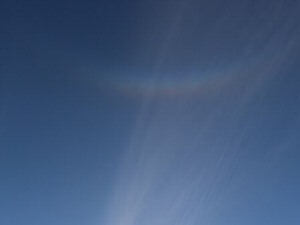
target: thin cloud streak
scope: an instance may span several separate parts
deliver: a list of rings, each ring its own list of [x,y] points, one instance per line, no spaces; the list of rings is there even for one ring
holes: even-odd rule
[[[107,216],[106,225],[175,225],[218,224],[218,214],[227,208],[241,203],[241,198],[239,194],[251,181],[260,179],[267,173],[271,173],[274,164],[267,165],[260,161],[256,162],[253,167],[249,167],[244,158],[255,144],[248,144],[259,138],[257,134],[258,125],[247,120],[253,118],[251,106],[258,96],[271,87],[278,77],[281,77],[288,59],[293,55],[297,37],[293,21],[296,16],[292,15],[277,33],[272,34],[264,48],[256,51],[257,60],[247,66],[243,66],[234,77],[233,82],[217,92],[213,90],[202,93],[202,98],[164,98],[161,94],[156,95],[158,90],[155,85],[149,86],[151,94],[146,96],[122,164],[119,170],[112,194],[111,201],[107,208]],[[278,158],[287,144],[283,137],[280,147],[273,149],[269,147],[263,150],[272,162],[278,162]],[[163,67],[162,59],[169,55],[165,52],[159,54],[156,69]],[[247,47],[251,48],[253,37],[249,37]],[[159,84],[161,78],[155,78]],[[289,37],[291,29],[293,35]],[[172,27],[172,36],[175,31]],[[167,40],[171,39],[168,34]]]

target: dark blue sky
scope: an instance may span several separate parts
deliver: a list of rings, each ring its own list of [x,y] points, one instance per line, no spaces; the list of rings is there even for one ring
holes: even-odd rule
[[[217,225],[265,225],[298,224],[300,207],[299,98],[300,81],[299,72],[300,47],[299,42],[300,0],[283,1],[218,0],[154,1],[149,0],[129,1],[114,0],[100,1],[55,1],[33,0],[23,1],[13,0],[1,2],[0,19],[1,64],[0,73],[0,224],[89,225],[178,225],[210,224]]]

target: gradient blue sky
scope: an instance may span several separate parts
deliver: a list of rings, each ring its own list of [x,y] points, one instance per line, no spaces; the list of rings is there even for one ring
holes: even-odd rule
[[[300,223],[300,132],[299,67],[300,49],[300,1],[194,0],[175,1],[171,0],[154,1],[150,0],[58,1],[32,0],[24,1],[2,1],[0,12],[1,33],[0,104],[0,224],[7,225],[241,225],[283,225]]]

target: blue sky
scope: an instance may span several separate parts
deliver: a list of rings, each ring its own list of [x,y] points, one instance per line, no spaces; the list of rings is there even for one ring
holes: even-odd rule
[[[157,1],[146,0],[134,1],[109,0],[105,1],[22,1],[14,0],[1,3],[0,134],[0,223],[7,225],[25,224],[66,225],[203,225],[265,225],[298,224],[300,207],[299,98],[300,81],[298,60],[300,56],[299,36],[300,2],[296,0],[286,1],[215,0]]]

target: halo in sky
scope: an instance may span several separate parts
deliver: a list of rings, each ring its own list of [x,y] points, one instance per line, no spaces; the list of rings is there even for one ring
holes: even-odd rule
[[[225,66],[213,66],[215,68],[193,69],[193,71],[181,72],[172,71],[153,73],[138,71],[131,71],[101,72],[101,69],[95,69],[88,72],[87,80],[101,89],[108,92],[119,93],[123,95],[136,97],[148,95],[163,97],[169,97],[190,96],[188,97],[196,96],[200,93],[213,93],[218,92],[246,79],[246,76],[253,67],[254,60],[244,63],[235,63]]]

